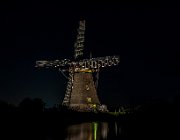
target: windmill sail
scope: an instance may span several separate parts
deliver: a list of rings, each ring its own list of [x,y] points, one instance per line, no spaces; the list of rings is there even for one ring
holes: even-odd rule
[[[74,55],[75,59],[79,58],[79,57],[83,56],[84,42],[84,40],[85,36],[84,38],[85,32],[85,20],[83,20],[79,22],[79,25],[77,37],[74,45]]]

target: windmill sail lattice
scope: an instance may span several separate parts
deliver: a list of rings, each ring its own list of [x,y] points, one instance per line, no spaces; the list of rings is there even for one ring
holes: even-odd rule
[[[101,68],[116,65],[120,62],[119,56],[109,56],[101,57],[86,59],[80,59],[83,54],[84,44],[85,22],[84,20],[79,22],[79,25],[77,38],[75,42],[74,49],[74,53],[75,61],[72,61],[68,59],[60,60],[54,60],[50,61],[44,60],[40,61],[36,61],[36,67],[49,67],[58,68],[61,72],[64,71],[68,72],[69,74],[66,92],[64,99],[62,103],[64,105],[68,107],[77,111],[107,111],[107,110],[106,106],[101,104],[97,95],[97,84],[98,83],[93,80],[93,73],[95,73],[99,74],[100,67]],[[68,66],[68,71],[67,69]]]
[[[79,25],[78,32],[76,41],[74,45],[74,56],[76,60],[77,58],[82,56],[83,54],[84,47],[85,33],[85,20],[81,21],[80,20]]]

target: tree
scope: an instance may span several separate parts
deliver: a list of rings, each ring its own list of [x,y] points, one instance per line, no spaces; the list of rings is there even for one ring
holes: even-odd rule
[[[40,112],[44,111],[45,105],[45,103],[42,99],[38,98],[33,99],[29,98],[25,98],[25,99],[21,101],[19,105],[19,109],[22,111],[29,112]]]

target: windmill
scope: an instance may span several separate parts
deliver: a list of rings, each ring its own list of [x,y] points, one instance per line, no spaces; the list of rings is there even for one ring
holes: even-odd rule
[[[97,95],[97,90],[98,80],[100,68],[103,68],[109,66],[117,65],[120,61],[118,56],[109,56],[93,58],[87,59],[82,59],[84,47],[85,33],[85,20],[83,20],[79,22],[79,27],[77,31],[78,32],[76,40],[74,46],[74,60],[72,61],[68,59],[60,60],[56,60],[48,61],[44,60],[40,61],[36,61],[36,67],[50,67],[57,68],[68,80],[65,96],[63,100],[62,105],[66,106],[71,109],[78,111],[93,111],[97,110],[102,111],[108,111],[106,105],[101,105],[101,104]],[[94,80],[93,75],[96,75],[96,80]],[[66,76],[65,72],[68,72],[68,76]]]

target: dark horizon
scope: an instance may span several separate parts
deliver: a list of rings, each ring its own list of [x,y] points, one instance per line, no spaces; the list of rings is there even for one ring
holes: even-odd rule
[[[36,3],[18,2],[2,2],[2,15],[0,15],[1,22],[0,24],[2,29],[0,32],[1,39],[0,46],[1,69],[0,70],[0,99],[17,104],[23,99],[27,97],[34,98],[41,98],[50,106],[62,101],[65,94],[67,80],[63,76],[58,70],[52,69],[38,69],[34,67],[36,60],[51,60],[68,58],[73,59],[73,45],[75,40],[78,23],[80,19],[86,19],[85,57],[89,57],[89,53],[92,52],[93,57],[97,57],[111,55],[120,55],[120,65],[103,69],[100,74],[98,93],[101,103],[109,105],[117,105],[128,104],[131,102],[140,102],[158,98],[170,101],[177,96],[179,96],[180,88],[179,84],[180,68],[179,58],[180,50],[177,44],[178,9],[169,7],[164,7],[164,3],[160,1],[152,2],[123,2],[119,3],[115,2],[84,2],[78,1],[77,3],[59,2],[55,3],[51,2]]]

